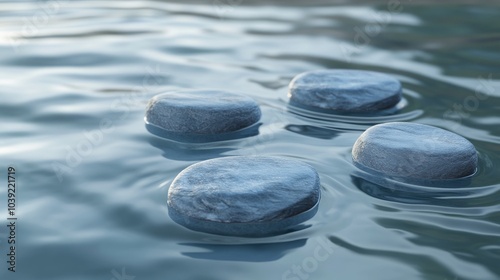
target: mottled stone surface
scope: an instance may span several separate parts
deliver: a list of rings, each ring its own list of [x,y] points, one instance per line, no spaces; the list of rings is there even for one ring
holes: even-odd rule
[[[168,202],[169,214],[173,220],[182,225],[194,230],[225,235],[246,236],[264,236],[279,233],[310,218],[316,213],[320,194],[320,182],[317,172],[310,166],[299,161],[282,157],[260,156],[235,156],[204,161],[193,165],[182,171],[171,184],[168,193]]]
[[[426,179],[455,179],[474,174],[477,168],[478,157],[474,145],[461,136],[445,130],[431,126],[421,124],[400,122],[395,122],[376,125],[368,129],[358,138],[353,147],[352,154],[353,160],[359,167],[379,172],[386,175],[403,178]]]
[[[152,98],[147,106],[145,119],[147,124],[153,125],[170,133],[177,134],[206,135],[220,134],[233,132],[250,126],[258,122],[261,116],[261,112],[257,103],[249,97],[221,91],[181,91],[177,92],[170,92],[158,95]]]
[[[289,89],[290,104],[309,109],[330,110],[332,111],[350,113],[366,113],[375,112],[393,107],[401,100],[401,94],[402,88],[400,82],[391,76],[381,73],[369,71],[355,70],[320,70],[302,73],[298,75],[290,82]]]

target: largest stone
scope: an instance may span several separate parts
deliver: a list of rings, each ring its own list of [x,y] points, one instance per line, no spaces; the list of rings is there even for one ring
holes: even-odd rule
[[[169,214],[174,221],[188,228],[199,231],[224,235],[247,236],[265,236],[283,232],[292,227],[310,218],[316,213],[320,194],[320,182],[317,172],[310,166],[299,161],[280,157],[258,156],[238,156],[208,160],[192,165],[181,172],[172,183],[168,192],[168,203]]]

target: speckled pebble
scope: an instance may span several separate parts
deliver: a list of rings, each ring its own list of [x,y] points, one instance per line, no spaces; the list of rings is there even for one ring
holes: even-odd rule
[[[312,217],[316,213],[320,195],[320,183],[318,175],[314,168],[300,161],[282,157],[264,156],[235,156],[208,160],[192,165],[181,172],[172,183],[168,192],[168,207],[170,217],[178,223],[186,227],[197,231],[225,235],[258,237],[282,233],[294,226]]]
[[[259,106],[252,98],[236,94],[221,91],[205,90],[190,91],[184,91],[163,93],[152,98],[147,106],[145,119],[149,131],[162,137],[166,135],[181,136],[206,136],[231,133],[247,128],[257,123],[262,115]]]
[[[460,135],[432,126],[413,123],[396,122],[376,125],[368,129],[358,138],[353,147],[352,154],[353,160],[360,168],[378,172],[393,177],[430,180],[455,179],[474,174],[477,168],[478,157],[474,145]]]
[[[344,113],[369,113],[376,112],[393,107],[401,100],[401,94],[402,88],[400,82],[391,76],[381,73],[369,71],[335,69],[337,70],[319,70],[303,73],[298,75],[290,82],[289,89],[290,104],[312,110],[329,111]]]

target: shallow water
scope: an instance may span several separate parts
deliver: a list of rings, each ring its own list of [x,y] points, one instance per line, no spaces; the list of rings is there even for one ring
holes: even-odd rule
[[[163,1],[60,1],[0,1],[0,62],[1,169],[1,279],[142,279],[459,279],[500,279],[500,152],[500,36],[498,32],[500,7],[485,1],[473,5],[417,4],[404,0],[396,11],[384,1],[355,1],[350,6],[332,1],[211,1],[204,5]],[[256,154],[290,156],[314,165],[322,177],[322,198],[318,214],[295,231],[279,236],[257,239],[216,236],[190,231],[174,223],[167,215],[166,199],[169,182],[184,168],[200,160],[223,156]],[[480,168],[469,182],[425,187],[388,181],[372,183],[351,163],[351,146],[364,129],[374,124],[391,121],[407,121],[430,124],[456,132],[470,140],[479,152]],[[263,117],[258,136],[226,142],[187,145],[169,142],[147,133],[142,116],[148,99],[165,90],[209,88],[241,92],[255,98],[262,107]],[[296,73],[323,68],[365,69],[388,73],[403,81],[405,103],[397,114],[371,117],[332,116],[287,108],[287,84]],[[17,193],[17,272],[6,271],[7,166],[16,167]]]

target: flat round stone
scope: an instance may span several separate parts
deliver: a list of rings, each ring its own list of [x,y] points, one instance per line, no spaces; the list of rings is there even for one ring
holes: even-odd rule
[[[366,113],[375,112],[394,107],[401,99],[402,88],[400,82],[391,76],[381,73],[369,71],[357,70],[320,70],[302,73],[296,76],[289,84],[289,92],[290,104],[312,110],[332,111],[350,113]]]
[[[243,236],[266,236],[284,232],[291,227],[311,218],[316,213],[320,195],[320,183],[318,175],[314,168],[303,162],[282,157],[266,156],[234,156],[203,161],[190,166],[181,172],[173,181],[168,192],[168,207],[170,217],[178,223],[193,230],[224,235]]]
[[[461,136],[436,127],[421,124],[401,122],[392,122],[373,126],[368,129],[358,138],[353,147],[352,153],[353,161],[359,168],[379,172],[388,176],[421,180],[450,179],[455,179],[474,174],[477,168],[478,157],[474,145]]]
[[[205,135],[210,135],[228,133],[240,130],[250,126],[258,122],[261,116],[261,112],[259,106],[252,98],[236,94],[221,91],[205,90],[199,90],[195,91],[186,91],[170,92],[157,95],[150,100],[146,110],[145,120],[147,124],[152,125],[169,133],[178,134]]]

